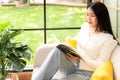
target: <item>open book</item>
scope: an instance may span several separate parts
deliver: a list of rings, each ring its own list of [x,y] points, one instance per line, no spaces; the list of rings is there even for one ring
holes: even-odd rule
[[[64,44],[58,44],[56,47],[66,54],[70,53],[69,54],[71,55],[79,58],[82,59],[79,54],[78,56],[78,52],[74,51],[76,50],[74,49],[73,48],[68,46]]]

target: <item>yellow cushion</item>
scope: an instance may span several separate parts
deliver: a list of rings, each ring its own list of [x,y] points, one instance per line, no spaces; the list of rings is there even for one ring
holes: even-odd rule
[[[98,65],[98,69],[97,67],[96,69],[92,75],[90,80],[113,80],[113,66],[111,61],[107,61],[109,62],[106,62],[102,64],[99,66]]]
[[[120,78],[118,79],[119,80],[120,80]]]
[[[71,47],[76,48],[77,42],[78,41],[71,38],[67,38],[66,40],[67,44],[71,45]]]

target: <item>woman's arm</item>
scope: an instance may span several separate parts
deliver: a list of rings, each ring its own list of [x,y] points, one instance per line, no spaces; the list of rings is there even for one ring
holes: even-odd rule
[[[106,41],[105,41],[100,50],[100,52],[97,58],[95,59],[94,59],[87,55],[86,49],[84,48],[80,45],[79,44],[78,52],[79,52],[81,57],[83,58],[86,63],[94,67],[95,69],[97,67],[102,63],[106,61],[110,60],[111,53],[112,53],[117,44],[117,41],[116,41],[112,39],[110,41],[110,39]]]

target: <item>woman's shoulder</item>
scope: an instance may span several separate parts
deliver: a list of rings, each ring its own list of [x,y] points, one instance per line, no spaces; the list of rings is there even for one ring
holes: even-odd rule
[[[96,43],[100,46],[111,46],[109,45],[116,46],[117,45],[117,41],[115,40],[111,34],[102,32],[99,34],[98,33],[98,37],[97,35],[95,39],[96,39]]]
[[[81,26],[81,28],[89,28],[89,26],[87,22],[84,22]]]
[[[100,36],[102,38],[103,42],[109,42],[107,43],[111,42],[117,44],[117,41],[112,37],[114,36],[108,33],[102,32]]]
[[[86,22],[84,22],[81,26],[80,32],[81,31],[86,31],[84,32],[89,31],[89,24]]]
[[[113,35],[110,34],[105,32],[101,32],[100,35],[101,33],[101,37],[103,37],[105,39],[113,39]]]

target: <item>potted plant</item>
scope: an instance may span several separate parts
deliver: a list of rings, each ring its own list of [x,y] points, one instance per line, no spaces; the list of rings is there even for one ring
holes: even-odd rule
[[[24,31],[22,30],[11,31],[11,25],[8,21],[7,23],[0,24],[0,80],[5,80],[9,69],[11,69],[17,71],[22,71],[26,65],[27,60],[30,60],[31,58],[31,54],[32,50],[31,49],[28,45],[28,44],[20,42],[15,41],[14,37],[21,33],[22,32]]]

